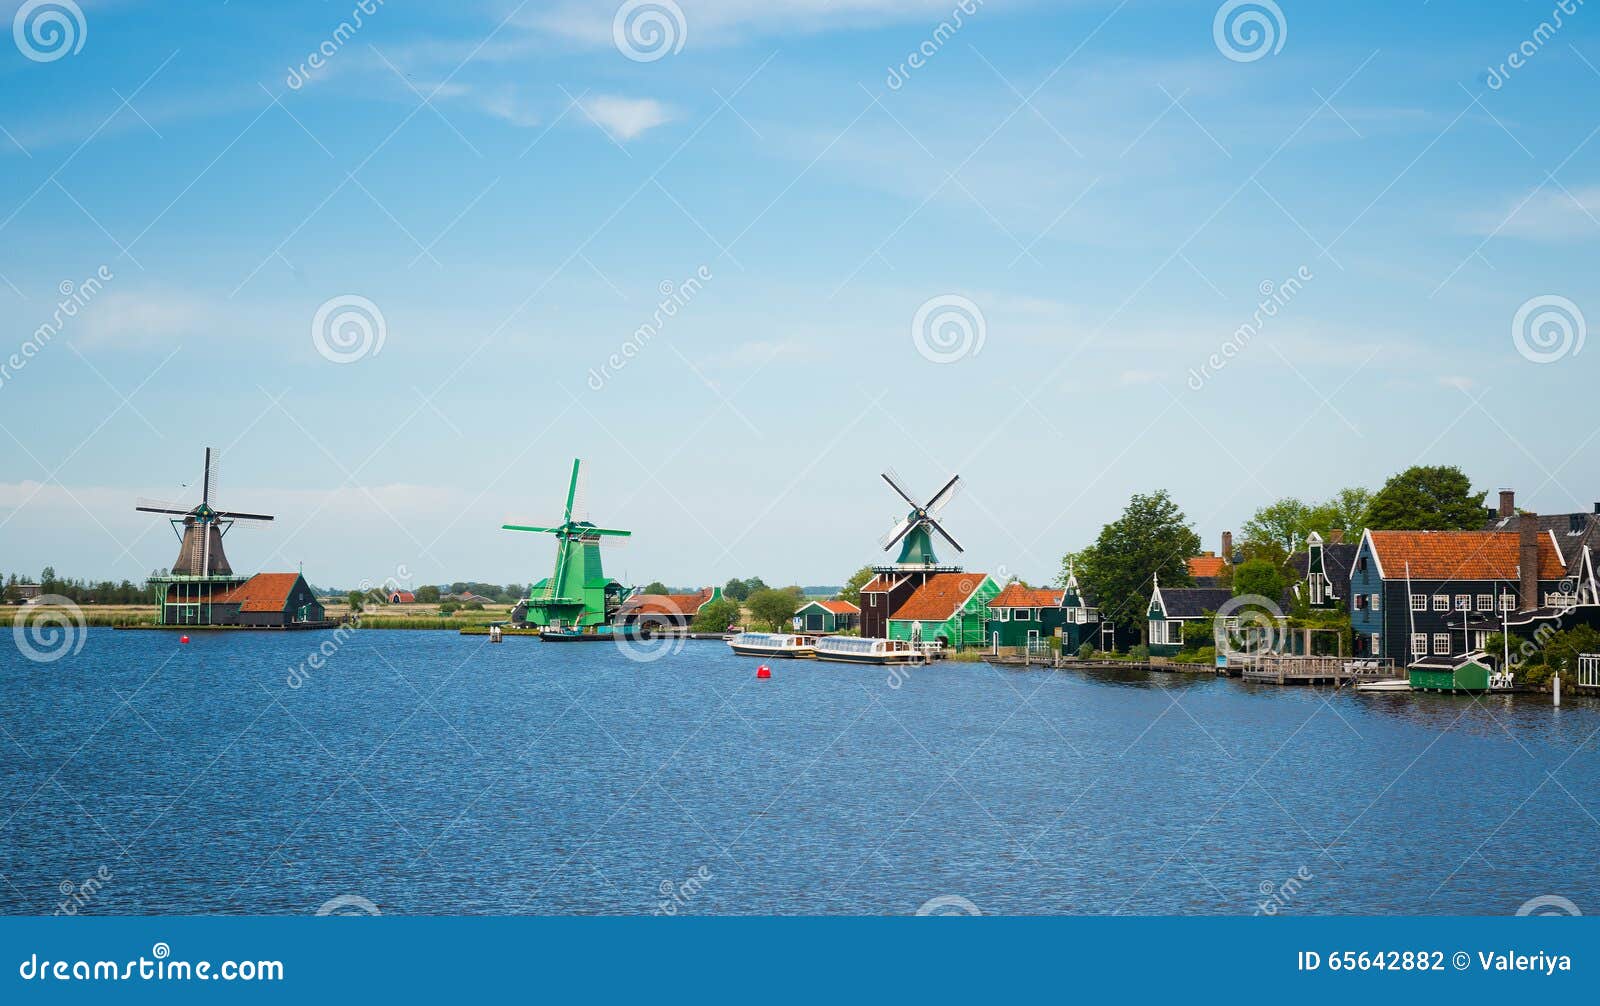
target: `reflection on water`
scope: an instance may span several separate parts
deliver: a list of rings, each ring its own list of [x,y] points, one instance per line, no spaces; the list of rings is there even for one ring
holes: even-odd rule
[[[360,632],[294,689],[284,681],[326,634],[197,635],[187,647],[164,633],[92,631],[82,652],[47,666],[24,662],[11,647],[0,653],[0,821],[0,911],[50,914],[71,886],[79,913],[310,913],[340,897],[365,898],[386,913],[654,913],[667,903],[674,913],[912,913],[935,898],[964,898],[986,913],[1511,913],[1530,898],[1554,894],[1600,912],[1600,884],[1582,851],[1600,839],[1600,708],[1583,698],[1551,710],[1547,698],[1360,695],[1136,671],[1052,672],[956,663],[913,669],[892,689],[879,668],[780,661],[767,682],[717,642],[694,642],[649,664],[630,660],[608,645],[552,645],[518,637],[502,644],[437,632]]]

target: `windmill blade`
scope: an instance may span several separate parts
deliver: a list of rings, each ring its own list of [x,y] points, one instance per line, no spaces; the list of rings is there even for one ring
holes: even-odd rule
[[[925,522],[930,526],[949,542],[958,552],[964,552],[964,548],[935,520],[930,518]]]
[[[898,532],[885,542],[883,547],[885,551],[890,550],[904,538],[917,526],[919,522],[904,521]]]
[[[559,531],[559,527],[538,526],[526,524],[503,523],[501,529],[517,531],[540,533],[555,533]]]
[[[267,515],[230,511],[218,511],[217,514],[219,518],[233,519],[271,521],[276,518],[272,515]]]
[[[902,518],[887,532],[878,540],[885,550],[891,547],[905,535],[911,526],[911,521]]]
[[[181,504],[166,501],[143,498],[139,498],[136,502],[135,510],[145,512],[184,515],[191,513],[193,508],[185,507]]]
[[[601,528],[596,527],[584,529],[586,534],[590,534],[606,536],[627,537],[632,535],[632,531]]]
[[[955,474],[934,496],[927,505],[926,510],[932,515],[938,515],[960,492],[960,476]]]
[[[891,473],[880,473],[884,481],[914,509],[920,509],[920,505],[907,494],[890,474]]]
[[[582,458],[575,458],[573,464],[564,513],[564,522],[576,521],[586,520],[586,503],[583,483]]]
[[[214,449],[208,446],[205,450],[205,462],[202,489],[202,503],[209,505],[214,485],[213,464]]]
[[[627,546],[631,538],[624,536],[603,536],[586,534],[582,541],[586,544],[592,544],[605,547],[609,551]]]

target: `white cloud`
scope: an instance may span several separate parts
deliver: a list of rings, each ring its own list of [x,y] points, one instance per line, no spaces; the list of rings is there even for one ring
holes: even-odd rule
[[[822,32],[835,27],[860,27],[927,18],[932,24],[949,17],[955,0],[787,0],[783,4],[762,0],[681,0],[686,43],[725,44],[755,35],[774,33],[789,34]],[[524,20],[528,25],[592,45],[612,45],[613,22],[620,0],[563,0],[543,5]],[[988,0],[979,11],[1010,4],[1012,0]]]
[[[674,116],[672,110],[653,99],[632,99],[613,96],[596,96],[582,101],[579,105],[592,122],[620,141],[631,140],[648,130],[671,120]]]
[[[187,294],[161,291],[127,291],[114,289],[114,280],[110,287],[86,307],[70,331],[75,341],[85,345],[122,345],[145,346],[172,343],[187,337],[217,332],[232,327],[224,310],[207,301]]]
[[[1525,194],[1510,201],[1499,211],[1477,214],[1468,221],[1471,232],[1482,235],[1504,235],[1532,240],[1563,241],[1600,236],[1600,184],[1565,190],[1553,184],[1530,195]]]
[[[1472,378],[1458,375],[1446,375],[1438,378],[1439,385],[1455,388],[1464,392],[1470,391],[1476,383]]]

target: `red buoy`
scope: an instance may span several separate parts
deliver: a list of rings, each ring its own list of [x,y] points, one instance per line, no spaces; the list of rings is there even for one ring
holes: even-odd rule
[[[185,644],[189,643],[190,640],[188,635],[182,635],[180,638],[180,643]]]
[[[758,667],[756,675],[758,679],[771,679],[771,673],[770,668],[764,664]]]

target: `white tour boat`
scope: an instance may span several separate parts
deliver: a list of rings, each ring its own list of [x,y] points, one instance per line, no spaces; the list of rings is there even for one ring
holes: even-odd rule
[[[727,639],[727,643],[735,654],[746,656],[796,658],[813,658],[817,640],[815,636],[787,633],[756,633],[746,632],[735,634]]]
[[[925,663],[931,661],[936,644],[921,644],[908,641],[848,636],[828,636],[817,639],[814,656],[820,660],[882,665],[912,663]]]

